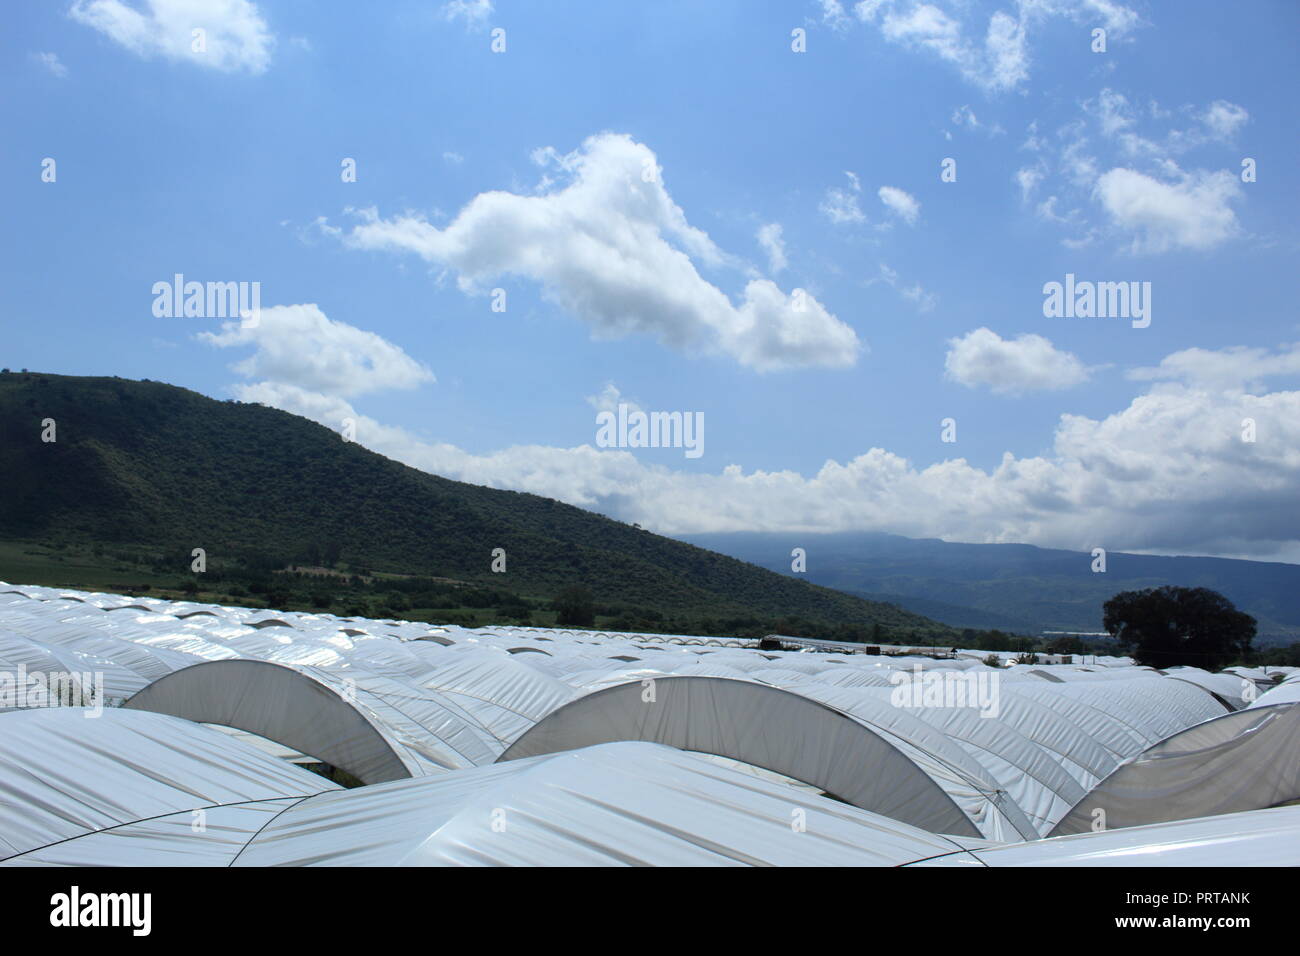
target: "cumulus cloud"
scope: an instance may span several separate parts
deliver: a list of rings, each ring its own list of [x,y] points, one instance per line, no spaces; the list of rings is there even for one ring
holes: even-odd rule
[[[881,186],[878,191],[879,198],[889,211],[910,226],[914,225],[919,215],[920,203],[912,196],[903,190],[890,186]]]
[[[885,449],[875,447],[845,462],[828,461],[814,473],[750,470],[731,463],[705,474],[643,463],[629,450],[521,445],[476,455],[361,415],[348,399],[364,392],[415,384],[432,378],[394,345],[374,335],[324,318],[313,305],[263,309],[263,329],[240,333],[239,341],[302,342],[301,353],[326,352],[321,361],[272,354],[238,367],[241,373],[266,380],[236,385],[235,397],[281,408],[335,429],[352,419],[360,445],[425,471],[486,486],[537,493],[670,534],[744,530],[799,532],[878,530],[913,536],[989,542],[1023,542],[1076,549],[1147,550],[1296,557],[1300,532],[1300,390],[1250,394],[1237,387],[1242,379],[1300,374],[1300,342],[1272,352],[1258,349],[1188,350],[1170,355],[1153,370],[1134,370],[1133,377],[1154,380],[1151,390],[1105,418],[1062,414],[1048,453],[1023,459],[1008,453],[989,471],[957,458],[921,467]],[[586,402],[598,411],[633,403],[611,382]],[[1026,348],[1060,364],[1060,354],[1046,342]],[[1243,419],[1255,422],[1255,441],[1242,441]],[[1055,374],[1079,374],[1068,359]],[[234,337],[239,330],[226,328],[209,339]]]
[[[410,388],[435,380],[432,372],[381,336],[329,318],[314,303],[263,308],[257,325],[245,326],[238,321],[224,323],[219,332],[198,334],[200,340],[217,347],[254,346],[254,352],[231,368],[247,378],[266,379],[265,388],[286,387],[346,398],[388,388]]]
[[[97,30],[133,53],[146,58],[158,56],[227,72],[245,71],[255,74],[264,72],[270,64],[274,38],[256,5],[246,0],[147,0],[140,6],[133,6],[121,0],[75,0],[68,13],[73,19]],[[194,50],[195,30],[204,30],[202,51]]]
[[[782,234],[781,224],[773,223],[762,225],[757,233],[757,239],[760,245],[768,256],[769,268],[773,274],[784,270],[788,264]]]
[[[1133,234],[1131,249],[1135,252],[1160,253],[1176,248],[1203,250],[1213,248],[1239,234],[1238,222],[1230,203],[1240,198],[1241,190],[1235,175],[1227,171],[1180,173],[1174,182],[1164,182],[1130,168],[1114,168],[1101,176],[1097,182],[1096,195],[1115,226]]]
[[[981,327],[964,336],[951,339],[945,361],[945,371],[948,378],[968,387],[987,386],[998,394],[1016,394],[1029,391],[1061,390],[1087,381],[1089,371],[1073,354],[1056,349],[1047,338],[1033,334],[1025,334],[1007,341],[991,330]]]
[[[1181,249],[1209,250],[1241,234],[1234,205],[1244,197],[1235,168],[1239,156],[1232,154],[1232,170],[1182,170],[1175,158],[1196,148],[1222,148],[1250,117],[1244,108],[1220,99],[1202,108],[1189,105],[1166,111],[1153,101],[1143,108],[1119,91],[1105,88],[1080,104],[1082,115],[1059,127],[1054,136],[1040,133],[1035,122],[1023,147],[1035,154],[1033,163],[1022,167],[1015,176],[1023,201],[1045,194],[1034,206],[1041,219],[1068,227],[1076,236],[1062,240],[1067,247],[1078,248],[1104,236],[1120,238],[1135,253],[1161,253]],[[1186,122],[1161,130],[1151,126],[1180,115]]]
[[[353,248],[409,253],[455,271],[460,289],[479,295],[505,276],[521,276],[540,283],[544,295],[563,309],[587,322],[599,338],[647,333],[669,346],[689,353],[721,353],[759,371],[797,367],[845,367],[853,364],[863,346],[854,330],[801,289],[787,294],[766,278],[747,282],[738,303],[700,275],[695,262],[718,268],[732,262],[703,231],[691,226],[664,186],[654,152],[625,135],[606,133],[591,137],[573,154],[540,149],[534,157],[562,181],[548,184],[537,196],[491,190],[475,197],[441,230],[421,216],[409,214],[384,219],[371,209],[351,231],[334,233]]]
[[[1275,350],[1239,346],[1216,350],[1190,348],[1168,355],[1157,366],[1132,369],[1128,374],[1130,379],[1142,381],[1177,381],[1196,388],[1225,391],[1262,392],[1264,379],[1279,377],[1300,377],[1300,343],[1292,343]]]
[[[1300,392],[1279,392],[1258,396],[1163,385],[1103,419],[1063,414],[1048,454],[1021,459],[1007,452],[997,466],[985,471],[958,457],[922,467],[882,448],[873,448],[845,462],[829,461],[809,477],[794,471],[745,470],[734,463],[704,475],[643,463],[626,450],[599,450],[586,443],[572,447],[516,446],[482,455],[423,439],[359,414],[345,399],[262,382],[235,390],[244,400],[265,402],[336,428],[345,417],[357,422],[357,440],[366,447],[420,469],[474,483],[542,494],[669,534],[748,530],[795,532],[881,530],[905,535],[982,542],[1024,542],[1071,549],[1156,550],[1249,555],[1264,558],[1296,549],[1300,523]],[[1241,441],[1241,422],[1248,417],[1257,422],[1257,442]]]

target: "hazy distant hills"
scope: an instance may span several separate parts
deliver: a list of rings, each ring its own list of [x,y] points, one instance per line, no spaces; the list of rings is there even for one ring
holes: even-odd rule
[[[802,546],[807,552],[807,580],[826,586],[899,605],[956,627],[995,628],[1037,633],[1045,629],[1100,631],[1103,602],[1119,591],[1169,584],[1207,587],[1219,591],[1259,620],[1259,644],[1300,641],[1300,565],[1202,557],[1161,557],[1109,552],[1106,573],[1092,573],[1090,554],[1015,544],[963,544],[877,533],[851,532],[819,535],[748,533],[685,535],[684,540],[790,575],[791,549]]]

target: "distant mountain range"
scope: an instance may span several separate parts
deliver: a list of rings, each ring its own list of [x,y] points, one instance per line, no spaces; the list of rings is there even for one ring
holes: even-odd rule
[[[265,406],[212,399],[170,384],[10,371],[0,375],[0,541],[90,546],[109,563],[115,550],[146,547],[166,551],[178,577],[189,575],[190,549],[201,546],[210,560],[257,561],[263,568],[315,562],[324,553],[341,567],[452,579],[546,599],[570,585],[586,585],[600,604],[659,613],[664,621],[746,621],[751,628],[793,618],[827,628],[883,626],[892,635],[927,633],[949,639],[952,630],[911,612],[788,577],[547,498],[447,480],[382,457],[312,421]],[[492,551],[505,549],[506,573],[491,572]],[[46,421],[52,421],[55,441],[42,441]]]
[[[1300,641],[1300,565],[1204,557],[1162,557],[1109,552],[1106,573],[1091,572],[1091,554],[1016,544],[964,544],[870,532],[815,534],[740,533],[684,535],[682,539],[791,576],[791,550],[797,546],[806,549],[808,581],[880,601],[887,601],[958,628],[999,629],[1039,635],[1044,630],[1101,631],[1103,602],[1120,591],[1164,585],[1201,586],[1217,590],[1259,621],[1258,645]]]

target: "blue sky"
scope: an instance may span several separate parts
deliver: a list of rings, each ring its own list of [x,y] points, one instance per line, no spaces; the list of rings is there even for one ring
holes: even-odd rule
[[[315,4],[234,0],[21,4],[3,43],[4,198],[10,230],[3,261],[6,366],[163,380],[216,396],[268,402],[339,428],[350,417],[361,444],[448,477],[547,494],[662,531],[875,529],[958,540],[1300,559],[1300,318],[1296,312],[1296,82],[1300,7],[1282,2],[1156,4],[1113,0],[1003,0],[993,3],[437,3]],[[622,402],[634,408],[704,414],[705,450],[596,448],[596,411]],[[188,280],[261,282],[259,325],[154,315],[152,286],[182,272]],[[1151,319],[1045,317],[1043,286],[1070,273],[1085,281],[1150,283]],[[941,441],[942,419],[956,420],[956,442]],[[941,162],[956,160],[956,181],[940,181]],[[343,160],[356,160],[356,182],[341,181]],[[492,289],[505,290],[506,311],[492,312]]]

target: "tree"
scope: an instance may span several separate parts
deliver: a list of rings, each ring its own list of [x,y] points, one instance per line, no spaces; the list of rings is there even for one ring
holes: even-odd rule
[[[1256,631],[1256,620],[1236,607],[1225,597],[1209,588],[1162,587],[1119,593],[1105,603],[1103,626],[1138,663],[1160,668],[1184,664],[1216,671],[1249,654]]]
[[[561,626],[569,626],[588,627],[593,625],[595,620],[594,599],[589,589],[579,584],[564,588],[555,598],[552,607],[557,613],[556,625]]]
[[[1058,636],[1047,642],[1046,653],[1057,655],[1081,655],[1087,652],[1086,646],[1078,636]]]

